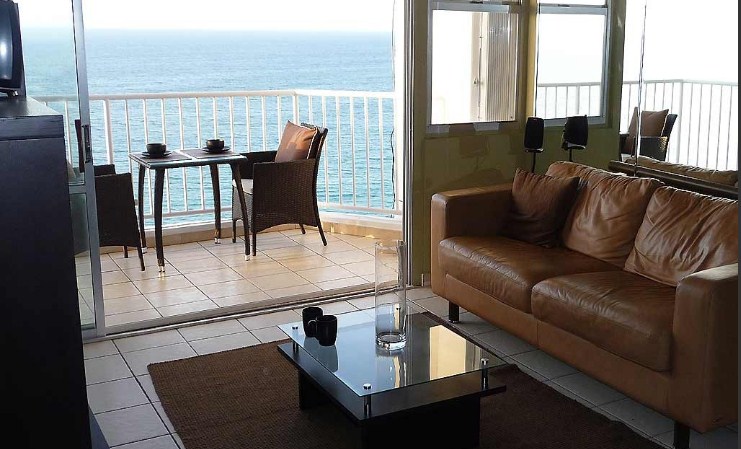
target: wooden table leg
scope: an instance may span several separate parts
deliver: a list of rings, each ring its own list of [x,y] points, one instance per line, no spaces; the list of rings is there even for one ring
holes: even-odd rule
[[[236,186],[236,190],[239,198],[239,202],[243,218],[242,221],[243,222],[245,246],[245,261],[250,259],[249,222],[246,207],[246,201],[241,179],[240,167],[238,163],[231,163],[232,176]]]
[[[138,203],[139,225],[141,244],[143,249],[147,248],[147,244],[145,231],[144,208],[144,188],[146,169],[143,165],[139,165],[138,188]]]
[[[209,166],[212,184],[214,201],[215,219],[215,232],[214,234],[215,244],[221,244],[221,201],[218,166],[219,165],[213,164]]]
[[[164,183],[165,173],[165,169],[157,169],[155,178],[154,212],[155,226],[155,239],[157,259],[160,273],[165,273],[165,266],[162,233],[162,220],[163,198]]]

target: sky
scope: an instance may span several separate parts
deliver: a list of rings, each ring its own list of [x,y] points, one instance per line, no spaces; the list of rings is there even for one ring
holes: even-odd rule
[[[393,0],[374,0],[368,3],[357,0],[149,0],[83,0],[86,27],[90,29],[202,29],[248,30],[345,31],[374,32],[391,31],[391,24]],[[16,0],[19,4],[24,25],[30,27],[53,27],[63,23],[70,24],[70,0]]]

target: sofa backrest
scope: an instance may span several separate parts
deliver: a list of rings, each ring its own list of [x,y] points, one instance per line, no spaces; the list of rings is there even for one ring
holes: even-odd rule
[[[573,208],[564,228],[562,238],[565,247],[623,268],[628,257],[633,249],[636,236],[642,224],[649,203],[655,191],[663,185],[660,181],[646,178],[634,178],[568,162],[558,162],[551,166],[547,174],[551,176],[579,176],[582,180],[582,185]]]
[[[738,201],[708,196],[669,187],[662,187],[656,191],[648,206],[645,218],[636,238],[635,245],[626,263],[626,270],[671,286],[677,286],[683,278],[697,272],[738,262]]]

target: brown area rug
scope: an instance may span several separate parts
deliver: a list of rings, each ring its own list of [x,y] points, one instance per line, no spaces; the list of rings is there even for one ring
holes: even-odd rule
[[[149,370],[158,395],[167,414],[187,449],[283,449],[290,448],[313,449],[348,449],[356,447],[356,432],[346,417],[330,405],[306,412],[299,411],[298,404],[297,370],[278,352],[274,343],[178,361],[150,365]],[[640,437],[623,424],[613,422],[526,375],[514,366],[507,366],[497,372],[497,378],[508,386],[507,393],[483,399],[481,411],[481,449],[661,449],[658,445]],[[404,429],[413,432],[424,429]]]

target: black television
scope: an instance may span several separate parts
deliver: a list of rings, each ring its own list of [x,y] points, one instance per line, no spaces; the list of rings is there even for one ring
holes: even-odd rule
[[[25,96],[25,79],[21,33],[18,6],[15,2],[7,0],[0,0],[0,92],[4,92],[10,96]]]

